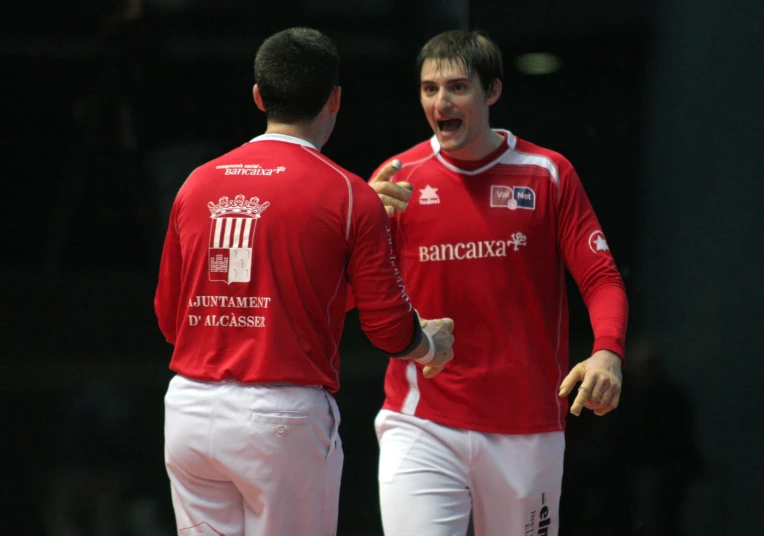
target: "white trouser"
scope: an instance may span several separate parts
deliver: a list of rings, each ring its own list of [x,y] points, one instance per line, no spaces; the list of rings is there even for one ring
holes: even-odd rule
[[[336,532],[341,474],[344,456],[338,432],[339,412],[334,398],[321,388],[278,384],[247,385],[235,382],[200,382],[176,375],[170,382],[165,399],[165,462],[171,485],[173,503],[179,536],[268,536],[283,535],[334,536]]]
[[[375,421],[380,448],[379,481],[381,511],[384,531],[387,536],[464,536],[467,532],[471,508],[476,536],[558,536],[559,508],[565,441],[563,432],[522,435],[484,433],[447,427],[413,416],[382,410]]]

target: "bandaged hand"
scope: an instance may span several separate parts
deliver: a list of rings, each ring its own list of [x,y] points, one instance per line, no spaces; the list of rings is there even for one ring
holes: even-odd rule
[[[559,393],[560,398],[567,396],[578,382],[582,382],[577,395],[569,411],[578,417],[584,407],[591,410],[598,416],[602,416],[616,408],[619,403],[622,385],[621,358],[617,355],[607,350],[599,350],[590,357],[574,367],[562,382]]]
[[[432,359],[428,360],[417,360],[425,366],[422,372],[425,378],[432,378],[443,370],[447,363],[453,359],[454,355],[452,346],[454,339],[452,333],[454,326],[453,320],[449,318],[444,318],[433,320],[428,320],[420,318],[420,324],[424,332],[429,335],[433,343],[433,352]]]
[[[406,208],[412,192],[413,187],[410,183],[404,182],[394,183],[390,181],[396,172],[400,171],[401,167],[400,161],[396,159],[392,161],[382,168],[369,182],[370,186],[374,189],[380,198],[384,206],[388,216],[392,216],[396,210],[402,211]]]

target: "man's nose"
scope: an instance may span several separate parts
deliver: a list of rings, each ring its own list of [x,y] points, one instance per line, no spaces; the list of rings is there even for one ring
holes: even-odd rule
[[[445,110],[451,107],[451,102],[445,90],[441,89],[436,96],[436,106],[438,110]]]

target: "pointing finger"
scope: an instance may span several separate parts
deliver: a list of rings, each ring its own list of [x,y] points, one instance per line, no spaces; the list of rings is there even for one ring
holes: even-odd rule
[[[370,183],[370,185],[375,192],[380,195],[384,194],[396,199],[398,199],[407,203],[411,195],[411,190],[403,187],[396,183],[380,181]]]
[[[561,384],[559,394],[560,398],[561,397],[567,396],[572,390],[576,383],[582,379],[583,373],[582,368],[579,364],[574,367],[569,373],[566,377]]]
[[[395,159],[381,169],[380,172],[369,182],[388,181],[391,179],[394,174],[402,168],[402,164],[399,160]]]
[[[403,210],[407,207],[407,202],[385,194],[378,194],[383,204],[383,206],[391,208],[395,208]]]

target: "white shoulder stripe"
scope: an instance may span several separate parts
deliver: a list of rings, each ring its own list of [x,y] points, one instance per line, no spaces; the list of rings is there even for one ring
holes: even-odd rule
[[[559,172],[557,167],[553,161],[549,157],[522,152],[515,150],[508,150],[502,156],[499,162],[503,164],[514,165],[525,165],[541,167],[545,169],[549,172],[551,180],[559,187]]]
[[[423,163],[424,162],[431,159],[435,156],[437,155],[434,152],[421,159],[414,161],[410,162],[402,163],[402,169],[408,167]]]
[[[306,146],[301,147],[309,154],[325,164],[327,166],[332,169],[345,179],[348,190],[348,196],[349,196],[347,217],[346,224],[346,230],[345,237],[346,241],[349,240],[351,230],[352,214],[354,201],[351,183],[347,175],[340,170],[327,159],[321,155],[309,150]]]

